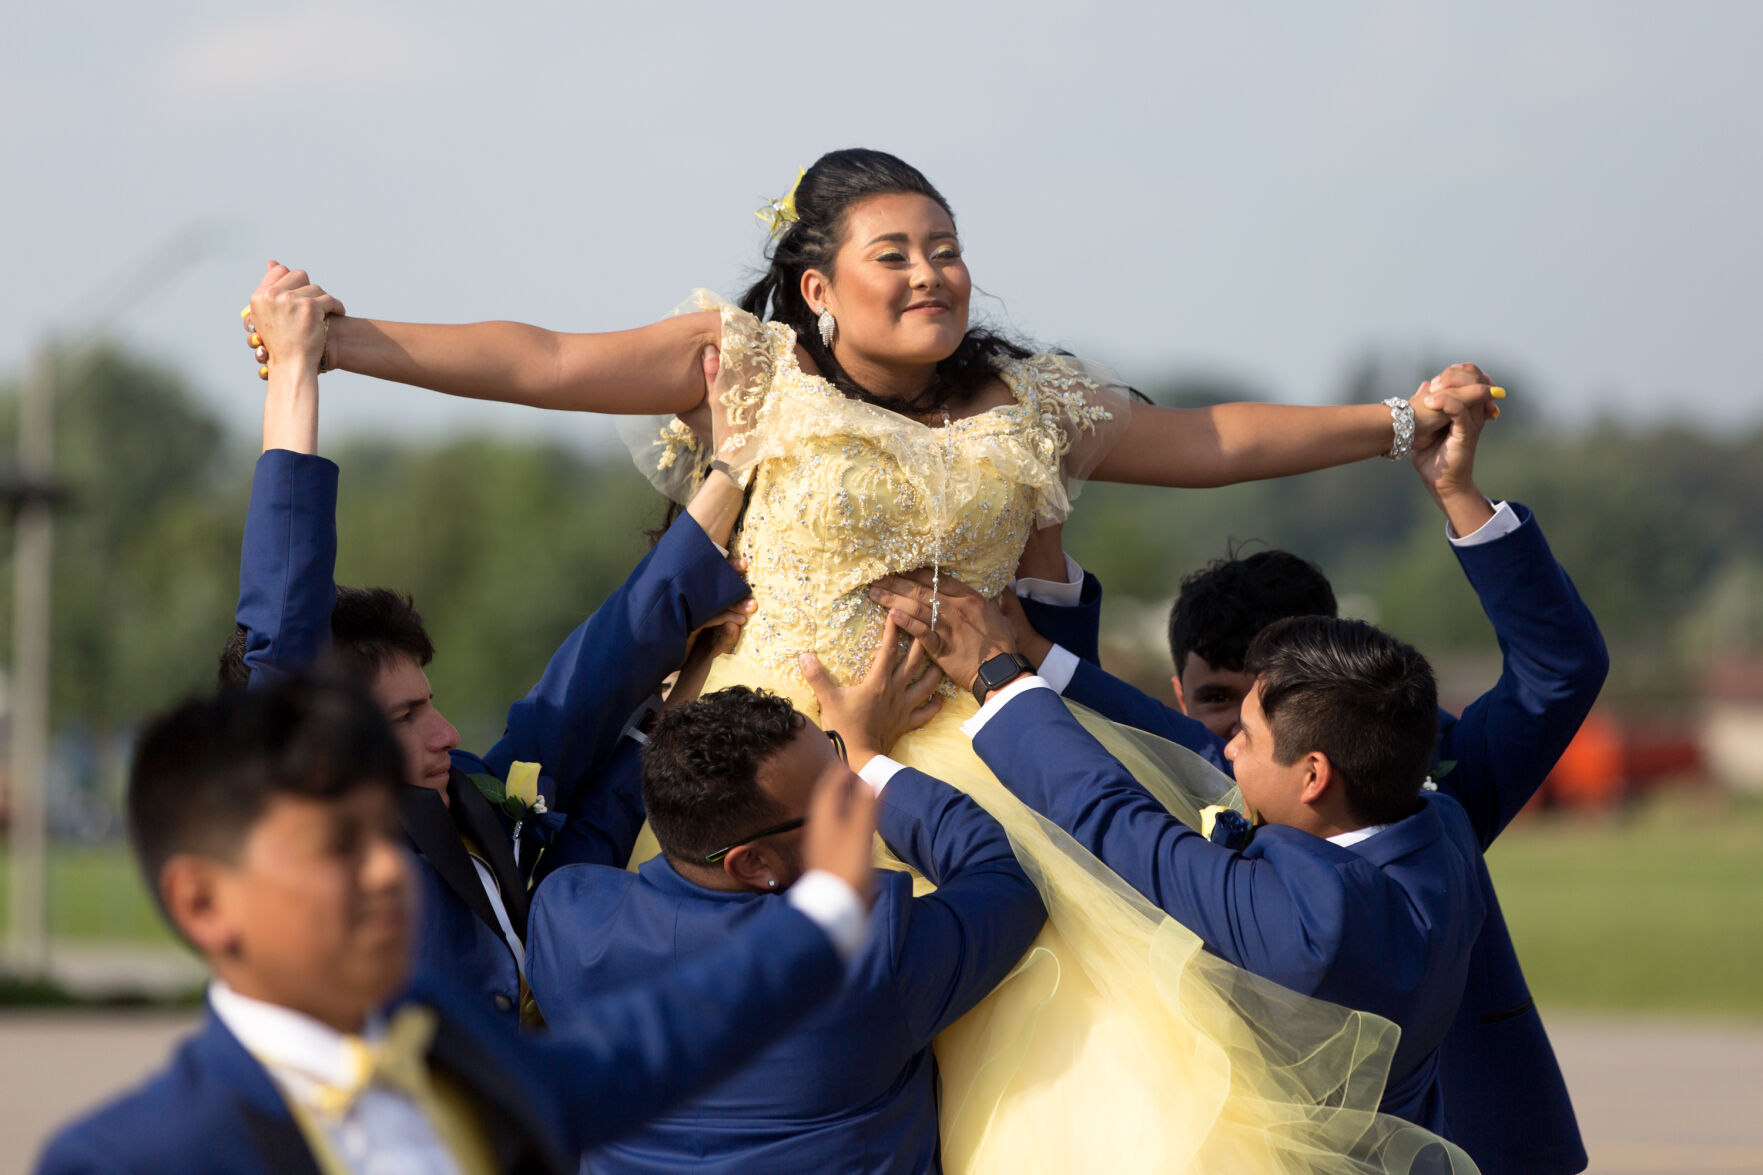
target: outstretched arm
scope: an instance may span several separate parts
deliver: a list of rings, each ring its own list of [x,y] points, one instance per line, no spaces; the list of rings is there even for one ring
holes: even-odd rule
[[[339,316],[330,323],[327,354],[332,367],[458,396],[523,404],[536,407],[620,414],[667,414],[687,411],[703,401],[705,390],[699,358],[703,347],[720,341],[720,316],[712,311],[680,315],[641,328],[593,334],[562,333],[514,322],[489,322],[461,325],[418,324]]]
[[[620,414],[663,414],[687,411],[702,401],[704,390],[697,358],[704,345],[717,343],[721,327],[717,314],[704,311],[629,330],[589,334],[562,333],[508,321],[457,325],[414,324],[351,318],[333,324],[330,353],[337,368],[463,397],[501,401],[545,408]]]
[[[1392,410],[1383,404],[1315,407],[1234,402],[1195,410],[1140,406],[1134,409],[1131,425],[1089,475],[1097,480],[1188,488],[1205,488],[1297,474],[1354,462],[1391,451],[1393,438]],[[1479,406],[1492,396],[1486,375],[1472,365],[1457,365],[1444,372],[1409,400],[1415,417],[1414,448],[1429,448],[1449,422],[1444,403],[1448,398]]]
[[[1455,412],[1447,437],[1434,449],[1415,458],[1417,472],[1447,518],[1455,552],[1494,628],[1504,659],[1498,684],[1468,707],[1460,718],[1442,722],[1437,759],[1456,764],[1439,779],[1440,788],[1463,803],[1484,850],[1535,794],[1591,709],[1608,671],[1608,655],[1599,629],[1526,508],[1506,503],[1496,510],[1474,481],[1474,457],[1485,417],[1479,409]]]
[[[263,452],[280,449],[303,454],[316,454],[319,404],[318,373],[324,350],[327,316],[343,314],[342,304],[308,281],[304,271],[293,271],[271,260],[247,308],[244,323],[250,345],[265,369],[268,383],[263,418]]]
[[[244,665],[252,685],[311,666],[328,645],[335,590],[337,466],[316,455],[318,416],[318,370],[326,315],[343,307],[306,280],[306,274],[271,263],[253,296],[244,324],[261,358],[269,359],[263,423],[263,451],[255,472],[241,553],[240,590],[235,620],[245,631]]]

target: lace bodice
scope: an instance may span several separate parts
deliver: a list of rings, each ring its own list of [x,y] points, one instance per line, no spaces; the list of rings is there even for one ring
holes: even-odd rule
[[[1040,355],[1013,362],[999,373],[1013,400],[938,428],[846,396],[798,365],[794,332],[702,295],[684,309],[721,308],[724,322],[722,364],[733,367],[728,402],[753,423],[737,463],[752,472],[748,506],[732,550],[745,558],[758,610],[746,626],[737,654],[795,677],[799,652],[813,652],[841,683],[863,676],[883,628],[884,614],[866,595],[867,586],[882,575],[932,566],[993,597],[1009,583],[1031,527],[1064,521],[1076,484],[1124,428],[1131,401],[1121,390],[1068,356]],[[665,489],[683,500],[700,477],[707,455],[688,429],[670,418],[637,453],[638,462]]]

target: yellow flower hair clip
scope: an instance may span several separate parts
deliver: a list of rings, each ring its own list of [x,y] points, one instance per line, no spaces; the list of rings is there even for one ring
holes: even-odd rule
[[[806,169],[799,168],[797,177],[788,193],[780,199],[770,202],[755,213],[757,217],[768,224],[770,237],[775,240],[781,238],[788,226],[799,219],[795,201],[796,193]]]

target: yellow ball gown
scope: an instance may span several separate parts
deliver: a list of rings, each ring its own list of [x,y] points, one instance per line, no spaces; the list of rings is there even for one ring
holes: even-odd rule
[[[1417,1127],[1375,1112],[1399,1030],[1388,1021],[1295,994],[1206,954],[1195,935],[1144,900],[1069,836],[1018,801],[979,760],[958,726],[977,709],[970,693],[944,685],[945,703],[933,722],[903,738],[890,754],[970,794],[1000,821],[1047,904],[1049,923],[1009,978],[936,1041],[944,1167],[950,1173],[1084,1172],[1339,1172],[1474,1171],[1466,1156]],[[700,291],[681,310],[721,309],[727,400],[751,426],[737,464],[752,474],[746,512],[732,550],[745,559],[757,609],[735,650],[716,661],[704,691],[739,683],[770,688],[815,719],[819,710],[796,665],[799,652],[813,652],[839,681],[862,677],[879,642],[884,617],[865,591],[881,575],[932,565],[991,597],[1007,588],[1031,527],[1063,521],[1079,480],[1128,424],[1132,402],[1123,390],[1070,357],[1041,354],[1002,369],[1013,402],[937,428],[847,397],[798,366],[795,335]],[[1082,712],[1085,723],[1174,814],[1197,827],[1199,807],[1232,795],[1231,782],[1182,748]],[[626,427],[639,466],[678,501],[688,497],[707,459],[689,430],[670,418]]]

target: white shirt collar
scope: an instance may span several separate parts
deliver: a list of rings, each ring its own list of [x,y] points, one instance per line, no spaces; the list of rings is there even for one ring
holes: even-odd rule
[[[1350,847],[1372,837],[1388,828],[1390,824],[1380,824],[1349,831],[1326,838],[1331,843],[1344,847]]]
[[[309,1016],[285,1007],[241,995],[217,978],[209,984],[208,999],[214,1013],[250,1054],[280,1079],[287,1080],[295,1087],[292,1091],[303,1100],[312,1084],[348,1085],[357,1078],[346,1035]],[[370,1042],[382,1039],[385,1029],[384,1017],[374,1013],[368,1019],[360,1038]]]

